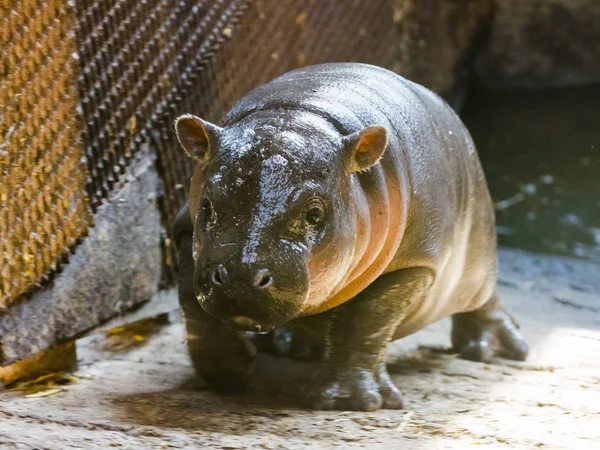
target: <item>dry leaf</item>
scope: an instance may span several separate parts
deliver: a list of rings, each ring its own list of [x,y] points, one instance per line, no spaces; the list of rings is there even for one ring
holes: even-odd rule
[[[120,326],[116,327],[107,331],[108,336],[118,334],[123,332],[127,329],[126,328],[125,326]]]
[[[79,373],[80,372],[75,372],[77,373],[72,374],[76,377],[80,379],[93,379],[94,377],[92,375]]]
[[[63,388],[51,388],[53,389],[44,390],[31,394],[29,394],[25,395],[25,398],[37,398],[46,397],[52,395],[53,395],[64,390]]]

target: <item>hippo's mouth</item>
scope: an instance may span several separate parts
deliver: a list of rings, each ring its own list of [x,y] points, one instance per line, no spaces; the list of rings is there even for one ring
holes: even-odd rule
[[[231,328],[240,331],[264,333],[271,331],[275,328],[275,326],[261,323],[252,319],[248,317],[242,316],[236,316],[225,320],[226,324]]]

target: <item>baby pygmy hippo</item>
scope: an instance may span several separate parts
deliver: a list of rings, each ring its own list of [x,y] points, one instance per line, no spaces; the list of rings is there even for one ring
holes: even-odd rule
[[[216,125],[189,114],[179,117],[175,125],[179,142],[195,163],[188,202],[175,219],[173,234],[180,253],[179,297],[186,319],[189,351],[197,372],[216,390],[242,390],[257,351],[253,332],[269,332],[285,326],[292,334],[292,349],[307,346],[322,359],[306,398],[313,408],[359,410],[402,407],[402,396],[385,369],[387,344],[444,317],[452,316],[452,345],[463,358],[488,362],[494,355],[522,361],[529,351],[515,321],[502,307],[496,293],[496,242],[494,213],[486,181],[471,137],[453,110],[434,93],[387,70],[366,64],[337,63],[311,66],[292,71],[250,92]]]

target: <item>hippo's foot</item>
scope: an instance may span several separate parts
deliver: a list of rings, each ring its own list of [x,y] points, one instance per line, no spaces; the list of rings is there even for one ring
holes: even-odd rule
[[[373,369],[355,368],[336,371],[335,373],[318,373],[314,381],[312,389],[308,393],[308,400],[313,409],[326,410],[347,410],[374,411],[381,408],[390,409],[403,409],[402,395],[389,377],[385,363],[380,363]]]
[[[190,356],[197,374],[207,383],[210,388],[218,392],[232,393],[245,391],[248,387],[248,380],[253,371],[256,349],[253,343],[239,332],[238,336],[231,335],[224,339],[207,338],[205,343],[188,334],[188,345]]]
[[[462,358],[473,361],[489,362],[495,356],[521,361],[526,359],[528,352],[528,346],[519,330],[519,326],[515,319],[502,308],[495,295],[491,300],[475,311],[453,315],[452,338],[453,351],[459,354]]]
[[[227,364],[216,364],[209,367],[200,368],[195,364],[197,373],[207,384],[209,388],[217,392],[224,393],[235,393],[242,392],[248,389],[249,385],[249,378],[253,371],[253,361],[241,360],[236,361],[231,361]],[[216,361],[216,356],[208,358],[204,354],[201,358],[203,365],[205,361]],[[192,359],[198,359],[198,357],[194,358],[192,354]]]
[[[208,373],[201,374],[202,379],[206,382],[210,389],[220,393],[237,393],[246,391],[248,388],[249,373],[241,372],[220,372],[212,371]]]

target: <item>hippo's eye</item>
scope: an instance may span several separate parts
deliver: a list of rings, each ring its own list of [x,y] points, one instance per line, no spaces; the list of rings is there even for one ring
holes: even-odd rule
[[[316,226],[322,222],[324,217],[324,207],[323,203],[320,199],[314,198],[309,201],[307,205],[307,209],[305,213],[305,218],[306,222],[312,226]]]

